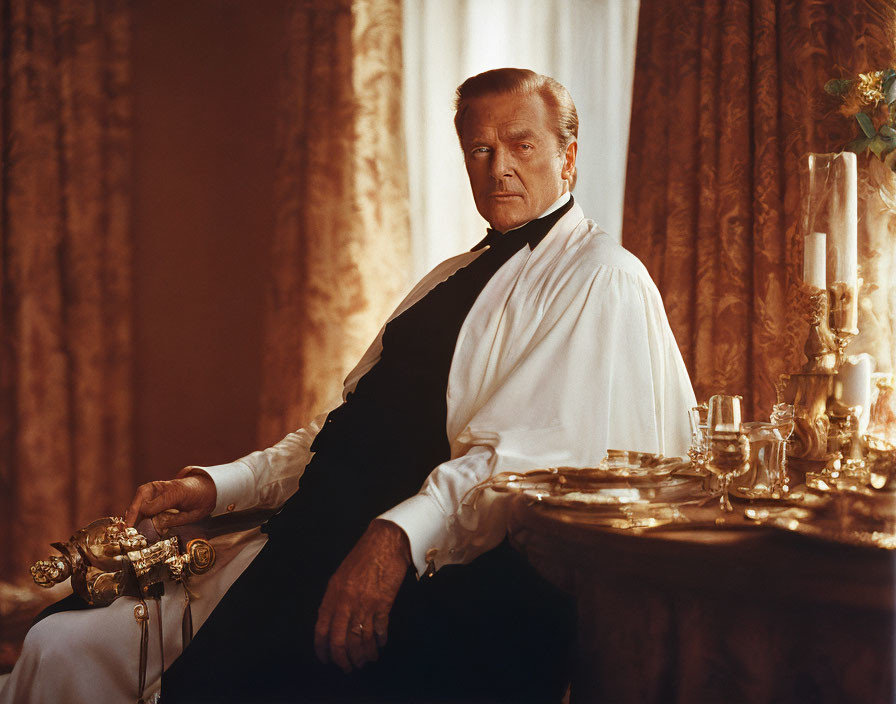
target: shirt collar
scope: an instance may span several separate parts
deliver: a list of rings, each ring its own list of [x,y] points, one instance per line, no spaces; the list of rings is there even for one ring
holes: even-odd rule
[[[526,223],[505,233],[489,228],[486,237],[470,250],[475,251],[487,246],[493,246],[503,243],[517,242],[521,244],[526,242],[532,250],[536,247],[561,217],[572,208],[574,201],[570,192],[566,192],[559,197],[549,208],[537,218]]]
[[[570,191],[566,191],[540,215],[538,219],[542,218],[559,209],[572,199],[572,195]]]

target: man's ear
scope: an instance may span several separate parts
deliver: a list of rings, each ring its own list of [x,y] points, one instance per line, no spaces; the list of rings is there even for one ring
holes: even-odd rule
[[[561,173],[562,179],[569,181],[574,173],[577,153],[577,141],[573,140],[568,145],[563,156],[564,160],[564,164]]]

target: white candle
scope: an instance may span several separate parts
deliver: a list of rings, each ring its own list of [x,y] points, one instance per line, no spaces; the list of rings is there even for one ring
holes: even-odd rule
[[[846,358],[840,368],[837,379],[842,383],[841,400],[847,407],[859,407],[859,428],[862,433],[866,432],[870,414],[871,380],[874,363],[873,359],[868,353],[864,353]]]
[[[858,283],[857,268],[857,250],[858,244],[857,223],[858,215],[857,180],[857,165],[856,154],[851,152],[843,152],[846,187],[844,206],[844,279],[856,292]],[[857,307],[857,297],[853,298],[853,306]]]
[[[826,289],[826,232],[813,232],[805,235],[804,246],[804,256],[803,279],[809,285],[822,290]]]

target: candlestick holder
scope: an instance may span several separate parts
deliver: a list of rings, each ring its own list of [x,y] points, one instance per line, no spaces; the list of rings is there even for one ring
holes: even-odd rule
[[[848,282],[836,281],[828,285],[829,301],[829,316],[830,326],[841,343],[841,351],[858,332],[857,323],[857,317],[856,290]]]
[[[830,320],[831,302],[827,291],[803,286],[799,291],[797,303],[808,319],[809,330],[804,348],[806,362],[799,372],[782,375],[778,385],[778,402],[794,405],[794,431],[788,444],[789,468],[800,474],[839,470],[840,444],[830,442],[832,432],[837,439],[843,434],[842,425],[832,424],[829,409],[837,401],[834,382],[851,335],[838,335],[831,329]]]

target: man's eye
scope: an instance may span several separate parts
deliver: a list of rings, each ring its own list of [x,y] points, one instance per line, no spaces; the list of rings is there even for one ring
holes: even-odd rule
[[[525,143],[519,145],[519,148],[524,151],[528,151],[534,149],[533,145]]]
[[[486,153],[490,151],[488,147],[477,147],[472,150],[473,155],[474,154],[481,154]]]

